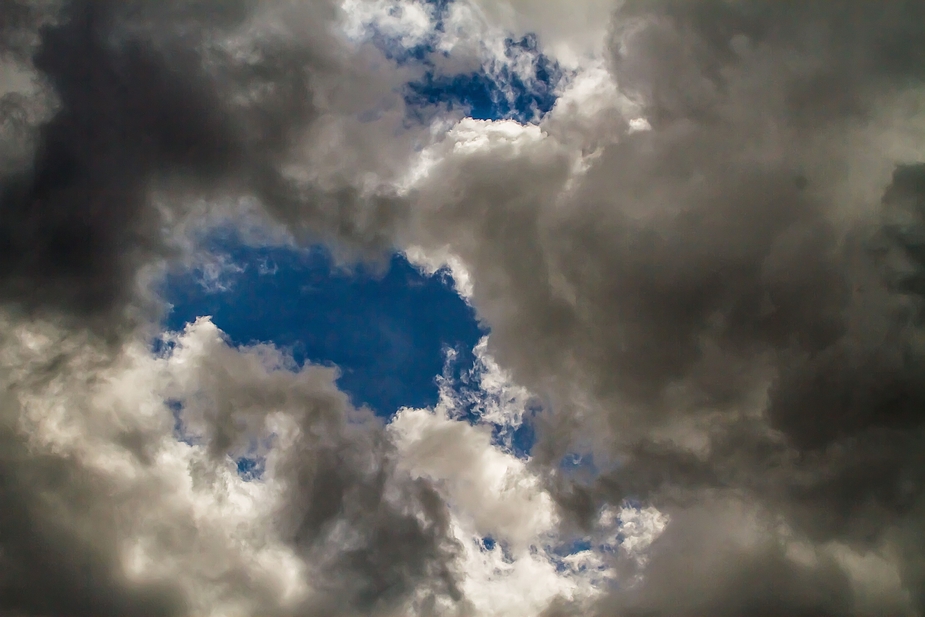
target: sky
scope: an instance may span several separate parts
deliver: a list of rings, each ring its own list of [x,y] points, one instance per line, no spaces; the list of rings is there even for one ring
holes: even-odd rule
[[[925,2],[692,0],[0,0],[0,411],[0,616],[313,617],[628,617],[925,616],[925,115]]]

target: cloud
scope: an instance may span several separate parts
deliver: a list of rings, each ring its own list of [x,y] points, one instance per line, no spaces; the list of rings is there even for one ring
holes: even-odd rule
[[[435,16],[419,4],[366,3],[351,23],[334,3],[173,1],[168,3],[0,0],[3,120],[0,177],[0,299],[3,309],[2,491],[0,609],[18,614],[371,613],[459,614],[515,604],[498,580],[524,591],[529,612],[567,613],[594,595],[554,576],[555,561],[536,539],[580,533],[605,545],[602,520],[631,501],[650,514],[637,542],[564,560],[613,573],[621,581],[591,608],[604,615],[920,614],[925,611],[922,306],[923,119],[923,3],[626,0],[618,5],[458,1],[445,12],[438,48],[452,53],[438,69],[484,66],[508,33],[486,25],[499,18],[516,37],[531,30],[573,70],[551,110],[533,123],[437,117],[427,128],[408,120],[400,88],[424,70],[391,60],[358,32],[374,21],[410,46],[420,44]],[[153,357],[143,334],[160,309],[139,273],[182,247],[192,217],[234,217],[248,200],[299,240],[315,238],[364,254],[396,246],[433,271],[446,264],[491,334],[481,354],[490,418],[508,419],[507,403],[535,393],[544,403],[530,460],[520,460],[492,445],[490,434],[442,411],[404,410],[389,429],[348,403],[326,368],[297,368],[273,347],[230,348],[207,319],[165,341]],[[504,550],[471,544],[478,533],[502,535],[522,560],[503,577]],[[236,456],[265,456],[262,480],[247,482],[234,471]],[[529,593],[529,577],[556,582],[557,594]],[[594,468],[578,474],[561,463],[577,453]]]
[[[167,254],[163,227],[184,216],[198,197],[218,203],[223,198],[253,197],[297,236],[313,235],[362,250],[387,248],[391,221],[398,215],[394,199],[360,181],[366,173],[389,174],[379,149],[357,129],[364,106],[382,107],[392,72],[377,70],[372,48],[354,49],[332,31],[339,10],[334,3],[230,2],[217,11],[209,3],[182,1],[163,4],[71,1],[52,6],[11,0],[3,13],[17,17],[5,31],[2,47],[32,60],[21,64],[48,91],[34,103],[16,91],[4,95],[5,103],[27,107],[44,104],[54,110],[25,127],[34,142],[32,161],[3,173],[4,218],[0,227],[0,294],[28,311],[56,310],[68,316],[82,315],[107,325],[134,299],[135,274],[144,265]],[[401,100],[392,96],[394,111],[378,124],[367,122],[363,132],[376,134],[401,117]],[[293,175],[292,165],[308,163],[309,174]],[[348,88],[335,83],[348,74]]]
[[[569,65],[582,64],[601,49],[612,14],[618,3],[613,0],[588,0],[567,4],[551,1],[507,0],[479,0],[473,4],[481,10],[486,20],[516,34],[534,33],[539,36],[543,46]]]
[[[309,367],[298,370],[273,347],[231,348],[207,318],[170,337],[164,354],[152,356],[142,340],[135,340],[114,356],[87,334],[74,334],[46,324],[23,326],[6,321],[2,367],[4,392],[4,483],[2,553],[7,573],[0,583],[0,602],[5,610],[27,615],[78,614],[382,614],[412,610],[427,613],[435,603],[455,604],[462,599],[452,565],[457,548],[442,500],[428,481],[411,478],[396,467],[395,451],[382,425],[369,411],[353,409],[333,382],[333,370]],[[234,458],[251,449],[254,441],[266,457],[266,470],[260,482],[249,482],[236,473]],[[187,438],[178,442],[175,423]]]
[[[528,473],[524,462],[491,446],[491,430],[485,426],[471,426],[468,422],[451,420],[442,408],[436,411],[404,409],[389,425],[396,435],[402,454],[401,464],[413,474],[440,482],[448,500],[458,505],[478,534],[506,539],[517,553],[527,550],[531,542],[553,529],[555,519],[550,498],[542,489],[536,477]],[[459,465],[457,461],[466,461],[466,465]]]
[[[464,398],[447,392],[435,409],[402,409],[387,427],[399,454],[398,465],[413,477],[426,478],[446,502],[450,515],[452,533],[461,547],[455,559],[461,589],[474,615],[536,616],[553,603],[565,603],[586,608],[613,574],[601,549],[605,545],[610,551],[618,527],[643,551],[647,533],[612,517],[603,520],[593,546],[575,551],[556,530],[559,522],[552,497],[543,485],[541,475],[501,445],[493,443],[491,424],[472,424],[462,417]],[[483,394],[489,401],[498,395],[492,383]],[[485,377],[490,381],[499,376],[489,368]],[[645,521],[645,515],[634,517]]]
[[[535,464],[549,463],[547,474],[565,515],[589,525],[599,508],[633,496],[671,513],[672,522],[660,546],[665,554],[703,555],[704,587],[668,588],[681,571],[653,556],[640,610],[655,614],[698,613],[759,614],[771,589],[727,577],[750,576],[774,582],[781,611],[851,614],[860,607],[863,582],[849,582],[843,566],[829,559],[808,567],[778,548],[777,528],[760,531],[760,543],[726,549],[712,548],[726,530],[678,532],[699,509],[751,504],[765,517],[778,518],[815,550],[832,542],[885,555],[884,572],[899,571],[905,592],[894,591],[890,606],[921,612],[921,563],[910,546],[920,546],[922,416],[918,264],[922,123],[911,101],[921,101],[921,35],[914,21],[921,3],[831,5],[811,2],[795,9],[768,2],[665,2],[624,2],[614,17],[607,64],[619,92],[606,112],[575,121],[580,103],[560,103],[538,127],[464,120],[428,153],[429,166],[418,182],[414,241],[420,248],[454,254],[471,279],[470,301],[491,330],[488,350],[515,380],[553,403],[541,426]],[[603,472],[588,487],[563,478],[555,463],[575,449],[592,452]],[[569,96],[596,101],[598,88],[584,88]],[[705,544],[687,544],[686,533],[703,535]],[[693,602],[710,588],[708,604]]]

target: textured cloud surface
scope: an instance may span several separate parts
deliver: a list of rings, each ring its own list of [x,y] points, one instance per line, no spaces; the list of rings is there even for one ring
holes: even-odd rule
[[[206,1],[0,0],[0,466],[0,615],[602,615],[925,615],[925,274],[925,1],[780,3],[772,0],[589,0],[572,4],[494,0]],[[165,307],[156,282],[165,268],[205,258],[197,233],[216,224],[237,225],[253,242],[326,243],[338,257],[378,259],[400,251],[427,273],[449,273],[490,334],[475,348],[476,366],[464,377],[438,376],[440,403],[382,420],[337,390],[337,369],[302,365],[271,344],[233,347],[206,316],[177,332],[157,333]],[[537,436],[527,455],[515,437],[528,424]]]

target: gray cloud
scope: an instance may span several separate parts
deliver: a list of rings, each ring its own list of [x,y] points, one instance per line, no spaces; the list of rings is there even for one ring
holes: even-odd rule
[[[0,582],[0,613],[23,615],[177,615],[227,611],[244,614],[366,615],[435,614],[465,606],[453,564],[458,547],[448,528],[448,508],[428,481],[413,478],[396,467],[396,453],[380,421],[367,410],[354,409],[334,384],[334,370],[310,367],[295,371],[287,358],[271,347],[232,349],[209,321],[201,321],[173,340],[173,351],[152,358],[143,340],[130,341],[117,353],[97,337],[44,324],[18,325],[6,319],[0,373],[5,393],[2,429],[0,555],[5,570]],[[247,454],[266,458],[264,477],[255,484],[238,477],[234,459]],[[196,446],[177,442],[167,400],[175,401],[185,438]]]
[[[2,374],[4,389],[0,554],[5,573],[0,581],[0,613],[23,615],[173,615],[225,610],[265,614],[387,614],[411,610],[428,615],[463,601],[451,565],[456,551],[443,502],[429,484],[397,472],[392,445],[369,410],[354,410],[334,385],[331,371],[297,371],[272,349],[243,352],[229,349],[207,323],[196,341],[210,352],[187,357],[182,378],[174,379],[170,358],[151,359],[131,315],[145,305],[137,277],[143,267],[171,255],[187,216],[200,216],[199,197],[219,211],[223,201],[250,197],[298,238],[326,239],[337,249],[374,253],[387,247],[400,202],[386,193],[361,193],[354,174],[388,171],[375,153],[388,147],[357,135],[355,114],[380,104],[391,74],[370,49],[350,50],[329,31],[339,14],[333,2],[120,2],[76,0],[60,3],[3,2],[0,56],[9,83],[2,83],[4,162],[0,179],[0,301],[5,305]],[[269,438],[265,424],[270,416],[288,425],[298,440],[267,453],[266,504],[255,504],[228,457],[242,455],[251,441]],[[182,420],[197,430],[202,447],[178,451],[166,399],[183,404]],[[340,155],[363,154],[367,159],[342,165],[325,161],[332,126],[342,132]],[[243,530],[229,527],[228,517],[244,517]],[[366,132],[390,131],[367,121]]]
[[[245,448],[248,441],[267,433],[261,422],[270,413],[287,413],[294,434],[291,443],[271,453],[268,482],[278,483],[280,499],[270,522],[283,543],[313,569],[308,581],[313,590],[298,611],[310,614],[392,614],[412,609],[418,614],[433,614],[441,602],[452,604],[462,601],[452,564],[457,548],[449,531],[447,507],[432,486],[423,480],[412,479],[396,469],[396,452],[381,423],[368,409],[354,409],[333,383],[334,371],[309,367],[293,374],[277,351],[269,347],[244,354],[215,342],[209,355],[197,355],[200,373],[190,383],[195,389],[177,399],[190,405],[182,414],[204,429],[202,434],[215,465]],[[266,608],[274,606],[268,596]]]
[[[185,608],[184,598],[168,584],[138,584],[125,580],[115,559],[115,537],[106,523],[114,512],[104,503],[108,487],[104,479],[89,471],[78,461],[51,455],[37,455],[30,451],[13,429],[5,425],[3,432],[3,460],[0,466],[2,477],[3,520],[0,536],[4,574],[0,582],[0,610],[3,614],[34,615],[181,615]],[[87,518],[103,515],[102,519],[93,525]]]
[[[590,525],[601,505],[633,496],[676,513],[639,590],[619,592],[601,609],[654,614],[857,614],[866,610],[922,611],[922,569],[915,554],[922,542],[922,400],[920,217],[923,198],[920,114],[923,45],[922,2],[781,5],[773,2],[640,2],[622,3],[612,25],[610,67],[620,89],[648,120],[652,130],[628,131],[587,160],[588,170],[575,175],[571,133],[559,140],[557,111],[543,124],[549,135],[501,131],[479,143],[463,130],[449,136],[444,158],[422,184],[417,242],[459,254],[472,279],[472,302],[492,329],[491,350],[518,381],[554,401],[534,463],[545,466],[564,513]],[[788,529],[792,538],[771,525],[754,546],[722,548],[727,529],[721,524],[687,530],[687,520],[716,500],[750,504]],[[891,555],[882,567],[902,573],[900,587],[871,597],[867,578],[832,556],[839,546]],[[554,467],[561,455],[573,448],[590,448],[606,471],[588,487],[566,480]],[[819,560],[803,563],[784,548],[807,541]]]
[[[822,558],[819,563],[798,564],[786,555],[782,547],[761,537],[761,531],[748,529],[734,502],[696,507],[678,514],[663,536],[654,545],[642,584],[617,599],[609,609],[630,615],[659,614],[686,615],[716,614],[721,615],[775,615],[786,614],[811,615],[852,614],[850,581],[834,560]]]
[[[35,160],[1,178],[3,213],[0,225],[0,291],[5,299],[29,310],[60,309],[66,315],[112,318],[134,295],[135,274],[142,265],[166,254],[163,212],[154,206],[151,189],[164,193],[173,218],[181,217],[195,198],[254,197],[296,233],[375,250],[388,246],[388,230],[397,210],[393,197],[362,195],[348,173],[339,184],[322,187],[286,172],[301,137],[327,110],[317,105],[318,84],[352,69],[346,48],[325,29],[338,16],[334,5],[324,1],[298,7],[282,3],[229,2],[222,5],[193,1],[158,3],[73,1],[62,3],[57,13],[34,2],[5,2],[2,48],[16,58],[30,57],[36,80],[49,86],[54,112],[50,119],[32,127]],[[3,99],[12,106],[25,99],[13,92]],[[292,31],[279,34],[279,20]]]

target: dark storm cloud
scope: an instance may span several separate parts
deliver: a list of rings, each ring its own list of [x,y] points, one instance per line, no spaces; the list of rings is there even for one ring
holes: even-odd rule
[[[292,505],[297,523],[292,539],[299,553],[309,562],[320,562],[325,565],[326,576],[311,604],[312,610],[321,614],[393,614],[402,610],[409,598],[417,598],[410,607],[418,614],[435,614],[438,601],[449,600],[453,605],[463,599],[451,565],[458,549],[449,532],[449,515],[444,501],[426,481],[417,480],[399,488],[392,504],[383,499],[393,470],[390,463],[376,465],[376,474],[365,478],[360,466],[345,465],[346,447],[334,453],[325,448],[320,452],[310,453],[312,464],[304,464],[296,473],[294,482],[299,488]],[[324,534],[331,532],[336,524],[345,521],[363,536],[359,545],[343,549],[333,546],[333,555],[325,555]]]
[[[110,521],[113,513],[104,503],[87,498],[106,491],[105,481],[88,472],[79,462],[54,456],[36,456],[27,449],[13,428],[3,423],[2,436],[3,456],[0,465],[0,492],[2,519],[0,523],[0,561],[4,572],[0,580],[0,615],[68,615],[89,617],[96,615],[129,615],[162,616],[182,614],[185,603],[183,597],[168,585],[133,584],[125,580],[114,559],[117,551],[111,526],[87,527],[87,516],[101,516]]]
[[[0,375],[4,396],[0,412],[0,505],[0,560],[4,573],[0,579],[0,615],[176,615],[185,611],[185,598],[169,584],[129,582],[119,564],[119,549],[116,523],[119,513],[110,501],[117,485],[79,458],[40,450],[23,429],[26,413],[22,401],[39,396],[63,375],[68,375],[75,355],[66,343],[28,369],[10,362],[19,350],[14,325],[4,318]],[[69,392],[76,402],[83,393],[72,387]]]
[[[587,444],[608,470],[589,486],[574,485],[551,467],[551,485],[566,516],[590,523],[602,505],[636,497],[665,509],[675,521],[657,545],[642,588],[618,593],[602,604],[602,614],[688,615],[837,614],[923,610],[922,528],[925,373],[921,324],[922,150],[898,148],[906,134],[919,129],[925,65],[925,2],[650,2],[623,2],[613,20],[610,67],[622,92],[633,99],[653,129],[628,133],[601,150],[578,179],[550,121],[550,137],[522,147],[509,137],[447,157],[422,193],[434,216],[419,223],[422,243],[450,247],[462,257],[473,279],[473,303],[492,329],[493,354],[524,384],[551,397],[557,410],[546,421],[534,464],[553,464],[569,449]],[[890,589],[832,557],[838,546],[892,554],[902,583]],[[758,531],[759,543],[726,542],[725,534],[738,525],[752,529],[743,504],[792,531],[786,539],[773,524]],[[783,547],[808,542],[815,559],[801,561]],[[697,519],[702,508],[718,514]]]
[[[62,25],[45,29],[33,65],[50,80],[62,109],[40,131],[35,166],[17,178],[6,178],[3,188],[2,262],[4,295],[31,308],[50,305],[89,312],[106,311],[126,297],[134,269],[157,248],[155,213],[146,205],[145,184],[152,174],[174,167],[198,175],[219,172],[231,162],[223,159],[233,151],[216,96],[201,87],[204,75],[174,73],[154,52],[136,44],[116,50],[110,49],[111,15],[106,3],[72,3],[65,12]]]
[[[349,184],[331,193],[286,178],[281,169],[296,137],[315,117],[312,78],[340,61],[321,26],[335,11],[325,2],[312,3],[303,10],[318,30],[297,41],[249,34],[247,29],[268,5],[250,2],[207,3],[194,1],[159,3],[73,0],[64,4],[51,23],[35,27],[41,16],[34,3],[6,2],[3,35],[6,49],[20,49],[34,38],[32,65],[41,80],[51,86],[57,110],[51,119],[36,128],[34,164],[0,179],[0,296],[29,310],[49,308],[98,318],[119,310],[133,294],[134,276],[140,266],[164,253],[163,222],[152,202],[151,188],[168,188],[170,206],[181,217],[191,196],[254,196],[297,232],[365,246],[385,246],[383,232],[395,207],[386,196],[366,201]]]

